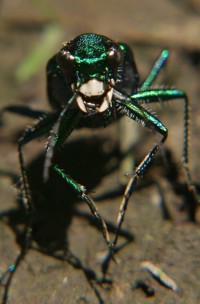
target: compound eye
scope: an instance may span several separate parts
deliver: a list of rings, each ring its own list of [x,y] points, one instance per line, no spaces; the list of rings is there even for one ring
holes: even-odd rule
[[[59,66],[65,74],[69,75],[73,73],[74,71],[75,63],[75,59],[73,55],[67,50],[63,48],[57,55],[57,62]]]
[[[118,50],[115,46],[111,47],[107,53],[108,59],[108,63],[111,68],[115,70],[117,69],[121,61],[121,54],[119,50],[119,48]]]

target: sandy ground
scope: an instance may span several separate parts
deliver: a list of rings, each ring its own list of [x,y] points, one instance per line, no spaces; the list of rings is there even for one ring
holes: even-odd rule
[[[168,157],[167,168],[164,168],[161,153],[157,157],[154,163],[139,184],[130,200],[118,243],[121,247],[116,254],[117,264],[113,260],[105,261],[108,251],[102,234],[88,208],[66,184],[53,172],[47,184],[42,182],[42,169],[45,140],[31,142],[24,150],[37,217],[33,225],[33,238],[31,246],[18,268],[8,289],[8,299],[6,303],[18,304],[29,303],[135,303],[159,303],[195,304],[200,303],[200,254],[199,250],[200,234],[200,210],[184,183],[184,174],[180,167],[181,160],[183,125],[183,102],[178,100],[165,105],[161,104],[153,109],[159,113],[159,117],[169,129],[169,137],[165,146]],[[1,48],[0,52],[1,68],[0,72],[1,108],[9,104],[28,104],[35,109],[48,109],[45,93],[45,66],[46,58],[34,75],[25,81],[20,82],[16,72],[26,55],[42,40],[43,30],[52,20],[59,28],[60,41],[54,47],[56,52],[63,41],[68,40],[83,32],[96,32],[127,43],[133,48],[141,79],[145,77],[154,60],[165,46],[171,50],[170,61],[157,82],[185,90],[190,98],[191,116],[190,166],[194,182],[199,189],[199,162],[200,146],[199,142],[200,112],[199,106],[200,40],[198,30],[200,26],[200,7],[198,1],[157,1],[138,0],[130,1],[67,1],[41,1],[40,6],[32,1],[18,0],[8,0],[1,3]],[[87,132],[87,130],[75,131],[61,151],[56,154],[55,161],[78,181],[86,186],[96,200],[99,209],[108,224],[112,238],[120,201],[120,162],[118,140],[118,125],[115,124],[103,130]],[[17,152],[17,141],[24,128],[33,122],[29,119],[6,113],[1,119],[0,140],[0,240],[0,270],[2,274],[16,258],[23,243],[23,230],[26,219],[24,211],[20,206],[18,193],[16,189],[19,171]],[[156,136],[130,122],[133,131],[134,144],[133,157],[137,164],[156,140]],[[160,268],[176,285],[175,291],[165,286],[142,267],[145,260]],[[0,289],[1,300],[5,290],[2,285]],[[67,256],[64,261],[64,250]]]

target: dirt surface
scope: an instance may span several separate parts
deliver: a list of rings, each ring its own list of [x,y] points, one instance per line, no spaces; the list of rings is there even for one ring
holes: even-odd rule
[[[88,208],[66,184],[53,172],[45,185],[42,180],[42,175],[45,138],[28,144],[24,150],[37,217],[33,224],[33,240],[31,246],[14,275],[8,290],[8,300],[1,303],[23,304],[34,303],[78,303],[140,303],[195,304],[200,303],[200,253],[199,249],[200,237],[200,209],[187,189],[181,164],[183,128],[183,101],[177,100],[154,108],[161,120],[169,128],[169,137],[165,145],[167,158],[167,169],[163,166],[161,152],[156,158],[154,163],[139,184],[129,203],[118,244],[122,247],[116,254],[118,263],[106,259],[108,252],[103,236]],[[141,79],[147,74],[153,62],[164,47],[170,48],[171,53],[168,64],[159,78],[158,83],[185,90],[190,98],[191,117],[190,166],[194,182],[199,190],[200,146],[199,142],[200,114],[199,102],[200,96],[200,39],[199,35],[200,21],[200,6],[198,0],[172,1],[123,0],[109,1],[42,1],[9,0],[1,2],[0,35],[1,39],[0,60],[0,74],[1,108],[11,104],[29,105],[36,109],[49,109],[45,94],[45,64],[50,55],[45,33],[49,25],[55,26],[59,33],[51,44],[51,54],[59,50],[61,43],[85,32],[95,32],[127,43],[133,48]],[[75,131],[61,151],[56,154],[55,161],[78,181],[86,186],[96,200],[99,209],[108,224],[109,230],[113,238],[121,193],[120,180],[121,174],[118,141],[118,125],[115,124],[103,130],[87,132],[88,130]],[[32,124],[33,120],[7,113],[1,117],[0,142],[0,269],[1,275],[16,258],[23,243],[23,230],[26,219],[24,211],[20,206],[20,194],[17,190],[19,168],[17,150],[17,141],[26,126]],[[156,136],[130,122],[135,140],[133,156],[137,164],[156,140]],[[20,68],[25,59],[39,45],[44,52],[42,59],[38,59],[33,66],[38,66],[25,80],[20,75]],[[141,266],[145,260],[160,268],[176,285],[175,291],[165,286]],[[0,286],[0,296],[3,300],[5,288]]]

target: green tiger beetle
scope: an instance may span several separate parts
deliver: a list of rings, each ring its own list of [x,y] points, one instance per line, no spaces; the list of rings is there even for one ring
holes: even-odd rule
[[[68,42],[64,43],[60,51],[50,59],[47,65],[47,89],[49,101],[53,109],[52,112],[37,111],[23,106],[9,106],[2,110],[38,119],[38,123],[32,127],[27,128],[19,141],[18,150],[22,181],[23,206],[29,216],[34,208],[31,197],[22,148],[27,143],[45,134],[50,134],[47,144],[43,173],[44,182],[48,180],[50,167],[54,169],[81,197],[87,204],[101,226],[103,235],[109,248],[110,252],[114,251],[117,243],[119,231],[123,221],[128,202],[138,178],[142,176],[149,167],[156,153],[166,140],[168,131],[163,123],[146,109],[145,104],[176,99],[182,99],[184,103],[184,128],[183,151],[183,166],[185,170],[188,187],[196,195],[195,189],[191,180],[188,164],[189,113],[189,102],[185,91],[174,89],[155,88],[151,86],[164,66],[169,55],[169,51],[165,48],[155,62],[145,80],[141,84],[132,51],[125,43],[117,43],[105,36],[89,33],[83,34]],[[161,136],[160,141],[154,145],[130,176],[120,206],[117,221],[115,238],[111,241],[106,223],[96,207],[95,203],[84,186],[79,184],[51,161],[55,150],[68,138],[75,128],[97,128],[106,126],[124,115],[148,128],[158,132]],[[9,267],[8,272],[13,273],[19,263],[19,257],[14,264]],[[27,235],[30,235],[31,227],[27,227]],[[21,257],[24,255],[25,249],[22,250]]]

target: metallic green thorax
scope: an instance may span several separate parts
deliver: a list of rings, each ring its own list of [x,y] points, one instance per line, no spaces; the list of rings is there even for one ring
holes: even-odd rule
[[[77,37],[69,46],[69,48],[71,52],[79,63],[84,62],[90,64],[92,64],[96,62],[100,59],[105,59],[106,55],[106,53],[108,50],[108,43],[109,39],[103,36],[92,34],[84,34],[82,35]]]
[[[102,80],[105,80],[106,77],[114,78],[113,71],[109,66],[107,58],[110,47],[114,44],[115,47],[120,50],[119,46],[105,36],[93,34],[84,34],[79,36],[75,39],[71,41],[67,44],[67,48],[74,57],[75,59],[75,69],[77,74],[79,78],[80,83],[86,82],[89,79],[94,78]]]

